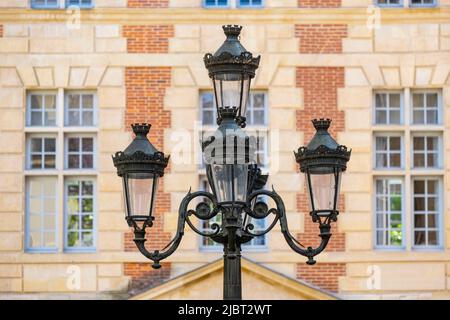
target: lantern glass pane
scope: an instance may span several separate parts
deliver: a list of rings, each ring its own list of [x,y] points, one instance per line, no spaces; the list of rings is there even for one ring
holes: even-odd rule
[[[127,174],[127,185],[126,196],[128,200],[128,216],[151,216],[156,198],[157,180],[157,176],[150,174]]]
[[[219,203],[237,201],[246,201],[247,192],[248,170],[248,164],[211,164],[211,171],[212,181],[210,181],[211,186],[214,190]]]
[[[250,79],[248,76],[240,74],[233,74],[219,74],[214,77],[214,85],[216,98],[218,103],[217,107],[219,110],[226,107],[236,107],[239,111],[239,116],[245,116],[246,112],[248,98],[250,85]]]
[[[317,213],[328,214],[332,210],[337,210],[338,206],[338,199],[340,179],[341,172],[339,171],[337,174],[333,172],[315,173],[310,172],[306,179],[308,183],[308,189],[310,201],[311,211],[320,211]]]

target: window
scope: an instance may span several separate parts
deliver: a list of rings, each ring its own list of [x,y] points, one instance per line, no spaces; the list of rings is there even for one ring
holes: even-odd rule
[[[59,7],[59,3],[58,0],[31,0],[31,7],[34,8],[57,8]]]
[[[237,0],[239,1],[238,6],[241,7],[261,7],[263,4],[263,0]]]
[[[45,93],[36,93],[38,92],[29,94],[27,101],[27,126],[56,126],[56,94],[51,92]]]
[[[27,169],[56,169],[56,138],[51,136],[41,136],[31,135],[28,140],[28,150]]]
[[[413,201],[414,219],[414,246],[419,247],[431,247],[439,246],[440,242],[439,237],[440,214],[439,195],[440,184],[438,179],[431,178],[416,178],[413,182],[413,191],[414,197]]]
[[[227,7],[228,5],[228,0],[204,0],[204,6],[207,7]]]
[[[65,122],[67,126],[92,126],[96,124],[95,117],[94,102],[94,95],[91,93],[78,93],[75,92],[67,94],[66,100],[66,113]]]
[[[440,146],[439,137],[435,135],[429,134],[417,134],[412,138],[413,142],[413,168],[436,168],[440,167],[439,160]]]
[[[90,169],[94,168],[94,138],[89,136],[69,136],[66,140],[66,144],[67,148],[66,153],[66,169]]]
[[[66,188],[65,192],[66,196],[65,206],[66,218],[66,236],[65,243],[66,249],[71,249],[75,248],[82,249],[90,249],[94,248],[94,204],[94,182],[90,179],[69,179],[66,183]]]
[[[394,178],[380,178],[375,181],[376,197],[375,205],[376,215],[376,247],[399,247],[403,245],[403,212],[402,181]]]
[[[94,92],[76,92],[59,89],[54,92],[32,91],[27,93],[27,113],[29,117],[25,128],[26,138],[25,176],[26,186],[26,231],[25,236],[26,250],[30,252],[68,251],[73,252],[95,251],[95,221],[96,209],[95,205],[96,157],[96,130],[95,126],[96,108],[96,96]],[[48,126],[48,118],[53,119],[52,126]],[[80,191],[75,195],[75,189]],[[59,225],[54,221],[60,221]],[[61,225],[60,229],[55,227]]]
[[[413,124],[440,124],[440,112],[439,107],[440,101],[438,92],[413,92],[412,95],[413,112],[412,119]]]
[[[403,4],[401,0],[376,0],[376,4],[380,6],[384,6],[401,7],[403,6]]]
[[[380,135],[375,137],[375,167],[379,169],[383,169],[402,168],[402,137],[395,135]]]
[[[68,7],[72,6],[76,6],[82,8],[91,8],[93,5],[93,0],[66,0],[66,6]]]
[[[57,211],[56,192],[56,178],[52,177],[32,177],[27,180],[26,189],[26,233],[25,246],[27,250],[31,251],[35,250],[44,251],[53,251],[57,249],[56,242]]]
[[[375,94],[375,124],[400,124],[404,121],[402,121],[401,98],[401,94],[397,92],[392,93],[388,92],[379,92]]]
[[[410,6],[412,7],[429,6],[435,6],[436,4],[435,0],[411,0],[410,2]]]

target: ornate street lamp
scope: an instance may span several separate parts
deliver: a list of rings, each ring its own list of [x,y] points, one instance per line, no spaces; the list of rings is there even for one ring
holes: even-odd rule
[[[152,268],[161,268],[160,261],[171,255],[177,248],[184,234],[185,224],[200,235],[223,245],[224,249],[224,299],[242,299],[241,274],[241,245],[272,230],[279,220],[281,231],[289,246],[296,252],[308,258],[307,263],[311,265],[315,263],[314,257],[324,250],[331,236],[329,224],[337,220],[340,178],[350,157],[350,153],[345,146],[338,145],[327,131],[331,121],[327,119],[313,120],[317,133],[307,146],[299,148],[295,155],[301,171],[305,173],[311,205],[311,214],[313,222],[319,223],[321,243],[317,248],[303,247],[289,231],[283,199],[274,191],[264,190],[268,175],[262,175],[255,162],[255,138],[247,135],[241,128],[245,126],[245,111],[250,82],[259,63],[259,58],[252,58],[251,53],[245,51],[237,38],[241,29],[239,26],[223,26],[227,39],[220,49],[213,55],[207,54],[204,60],[215,85],[215,92],[218,109],[218,128],[213,134],[202,142],[202,149],[205,162],[208,181],[212,192],[202,191],[190,192],[181,200],[176,234],[164,249],[151,252],[146,249],[145,240],[146,229],[151,227],[154,219],[152,214],[156,197],[158,178],[163,176],[168,159],[151,144],[146,137],[150,127],[147,123],[131,125],[136,137],[125,151],[116,153],[113,159],[118,174],[123,180],[127,223],[134,228],[134,241],[141,253],[153,262]],[[222,216],[221,224],[213,223],[211,227],[212,231],[200,231],[191,220],[192,216],[204,221],[212,219],[218,215]],[[264,219],[272,214],[275,218],[265,230],[253,232],[254,226],[250,219]],[[276,204],[272,209],[260,197],[270,197]],[[189,209],[189,203],[196,198],[201,198],[194,209]],[[237,81],[239,85],[225,83]]]

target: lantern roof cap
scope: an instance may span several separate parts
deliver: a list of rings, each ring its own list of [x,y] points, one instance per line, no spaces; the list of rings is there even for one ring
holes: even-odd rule
[[[135,137],[128,147],[123,151],[116,152],[113,157],[113,161],[119,176],[128,173],[141,174],[156,174],[160,176],[164,176],[164,170],[168,163],[169,157],[165,157],[164,153],[156,149],[156,147],[148,140],[147,135],[149,132],[151,125],[147,123],[136,123],[131,125],[134,133]]]

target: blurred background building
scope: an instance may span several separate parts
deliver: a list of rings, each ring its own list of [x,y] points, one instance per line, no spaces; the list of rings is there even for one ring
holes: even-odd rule
[[[199,147],[200,136],[215,127],[215,114],[212,87],[202,60],[205,53],[215,51],[224,40],[221,24],[243,24],[241,40],[246,49],[262,56],[249,103],[248,127],[258,138],[258,162],[271,176],[267,187],[273,185],[285,200],[290,226],[305,245],[317,244],[318,229],[310,220],[303,179],[294,160],[293,151],[311,138],[314,130],[309,120],[316,117],[330,117],[339,142],[354,149],[342,188],[341,214],[328,249],[318,257],[317,265],[306,266],[304,258],[293,253],[276,230],[245,245],[243,267],[244,297],[281,299],[348,298],[401,299],[450,298],[450,147],[450,0],[339,0],[9,0],[0,2],[0,298],[127,298],[136,294],[142,299],[169,298],[222,298],[221,248],[188,230],[178,250],[156,271],[136,249],[124,218],[121,181],[116,175],[110,156],[131,142],[131,122],[150,122],[152,143],[173,156],[158,193],[156,220],[148,242],[153,249],[165,247],[176,228],[178,204],[191,186],[194,190],[207,188]]]

